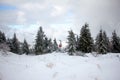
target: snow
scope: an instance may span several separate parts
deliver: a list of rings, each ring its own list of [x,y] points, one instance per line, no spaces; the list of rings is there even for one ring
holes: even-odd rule
[[[70,56],[66,54],[68,53],[53,53],[42,55],[37,56],[33,55],[17,55],[10,52],[7,52],[7,55],[3,55],[3,53],[4,52],[0,51],[0,80],[120,80],[120,54],[115,53],[111,53],[104,55],[100,55],[96,57],[92,56],[89,52],[89,54],[86,54],[86,57],[78,56]]]

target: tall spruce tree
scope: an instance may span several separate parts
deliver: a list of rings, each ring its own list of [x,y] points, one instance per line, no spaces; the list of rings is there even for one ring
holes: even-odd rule
[[[73,54],[76,50],[76,42],[75,35],[72,30],[67,32],[69,32],[68,39],[67,37],[68,41],[68,53],[69,55],[73,55]]]
[[[53,52],[53,45],[51,37],[48,41],[48,51],[49,53]]]
[[[40,27],[37,33],[35,46],[35,51],[36,55],[43,54],[44,52],[44,48],[45,44],[44,46],[45,35],[42,29],[42,27]]]
[[[0,30],[0,43],[2,43],[2,32]]]
[[[6,37],[4,33],[0,31],[0,43],[2,43],[6,42]]]
[[[107,52],[107,47],[105,39],[105,36],[104,38],[105,35],[103,37],[103,31],[101,29],[98,35],[97,35],[95,44],[96,46],[96,50],[98,53],[99,54],[106,54]]]
[[[10,51],[10,49],[7,43],[5,34],[3,34],[5,33],[0,31],[0,50],[6,51]]]
[[[8,46],[9,46],[10,50],[11,53],[12,51],[13,44],[12,43],[12,39],[9,39],[9,37],[6,41]]]
[[[12,40],[11,48],[11,52],[18,54],[20,54],[20,49],[19,42],[17,38],[15,33],[14,32],[14,36]]]
[[[44,52],[47,53],[48,53],[48,51],[49,41],[47,37],[45,37],[44,44]]]
[[[78,48],[80,48],[77,50],[84,52],[82,53],[87,53],[92,52],[93,48],[93,37],[92,39],[91,34],[89,29],[89,25],[87,23],[83,26],[82,26],[80,35],[79,44]]]
[[[24,42],[22,46],[22,52],[28,55],[30,53],[29,46],[26,40],[24,38]]]
[[[58,51],[58,45],[56,39],[54,39],[53,47],[53,51]]]
[[[76,51],[79,51],[79,38],[77,34],[76,41]]]
[[[3,43],[3,37],[2,39],[3,35],[1,31],[0,32],[0,43]]]
[[[111,40],[112,46],[112,52],[116,53],[120,53],[120,37],[117,36],[116,32],[115,30],[112,34],[112,42]]]
[[[107,36],[106,32],[104,31],[103,30],[103,35],[104,43],[107,49],[107,52],[110,52],[110,42],[108,37]]]

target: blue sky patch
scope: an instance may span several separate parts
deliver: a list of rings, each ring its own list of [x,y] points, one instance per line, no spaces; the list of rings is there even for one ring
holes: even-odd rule
[[[16,10],[17,8],[18,7],[6,4],[0,4],[0,10]]]

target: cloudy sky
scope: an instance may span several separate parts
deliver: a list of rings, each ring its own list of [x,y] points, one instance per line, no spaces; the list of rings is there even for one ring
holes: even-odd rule
[[[78,35],[82,25],[83,25],[87,22],[90,26],[91,32],[94,38],[99,31],[100,27],[101,28],[107,31],[108,35],[110,36],[112,31],[115,29],[118,34],[120,35],[120,0],[0,0],[0,29],[5,32],[8,37],[11,37],[15,31],[17,33],[18,37],[21,41],[25,38],[26,38],[28,42],[33,44],[35,39],[36,33],[40,25],[41,26],[42,26],[44,31],[47,36],[53,38],[51,39],[57,38],[57,40],[62,40],[64,44],[65,44],[68,33],[68,30],[74,29],[72,30]]]

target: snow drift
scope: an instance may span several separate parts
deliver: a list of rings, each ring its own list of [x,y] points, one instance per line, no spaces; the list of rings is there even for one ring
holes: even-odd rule
[[[4,52],[0,51],[0,80],[120,80],[120,54],[112,53],[111,53],[104,55],[100,55],[97,57],[92,56],[91,54],[87,54],[87,57],[75,56],[70,56],[65,53],[52,53],[44,55],[35,56],[27,55],[17,55],[10,52],[7,52],[7,55],[3,55],[2,53]]]

